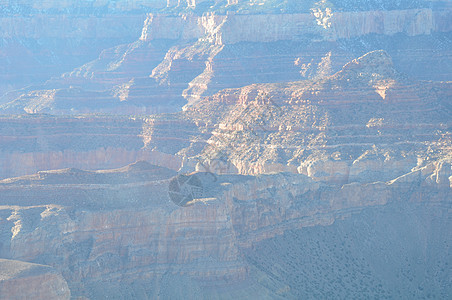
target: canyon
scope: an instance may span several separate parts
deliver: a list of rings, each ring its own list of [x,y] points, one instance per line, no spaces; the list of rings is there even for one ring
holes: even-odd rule
[[[66,1],[3,2],[0,11],[0,61],[4,61],[0,90],[0,299],[245,299],[448,298],[452,295],[451,268],[452,156],[451,5],[446,1],[280,1],[147,1]]]
[[[442,10],[423,8],[392,11],[328,11],[317,8],[308,13],[278,14],[255,14],[229,13],[225,15],[209,13],[200,16],[195,14],[156,14],[85,16],[73,19],[66,19],[59,15],[46,15],[21,19],[6,17],[2,18],[5,39],[20,39],[21,45],[38,44],[41,50],[27,48],[18,51],[16,45],[5,50],[8,55],[4,82],[16,82],[23,89],[4,88],[0,110],[6,113],[40,113],[63,114],[103,113],[116,114],[151,114],[177,111],[186,104],[191,104],[226,88],[237,88],[248,84],[293,81],[333,74],[349,61],[372,50],[381,49],[390,53],[398,70],[422,80],[448,80],[450,76],[450,34],[452,27],[449,8]],[[17,82],[16,78],[38,68],[46,70],[41,76],[48,79],[45,83],[34,75],[32,81]],[[34,62],[22,61],[26,52],[41,53],[36,57],[29,57],[41,63],[47,61],[52,65],[38,65]],[[62,55],[72,55],[81,59],[61,62]],[[92,54],[103,44],[105,49],[97,59]],[[77,62],[93,57],[92,62],[76,67]],[[25,67],[12,70],[7,66],[12,64]],[[52,49],[52,56],[48,57],[47,42]],[[22,62],[10,61],[17,54]],[[112,48],[107,47],[113,43],[122,44]],[[91,105],[87,99],[93,99],[96,105]],[[65,71],[59,77],[57,71]]]
[[[303,237],[305,231],[313,228],[333,226],[363,213],[378,213],[379,209],[395,206],[429,218],[438,218],[435,226],[428,231],[441,240],[435,230],[446,230],[451,221],[443,216],[450,210],[450,164],[422,168],[389,182],[355,183],[340,186],[325,182],[314,182],[306,176],[285,173],[255,177],[239,175],[218,175],[214,179],[210,173],[192,173],[202,183],[204,200],[179,208],[169,198],[167,192],[169,179],[140,177],[154,168],[150,165],[130,166],[124,175],[130,181],[112,185],[112,178],[102,182],[91,179],[91,173],[72,170],[63,170],[56,172],[41,172],[36,175],[0,181],[2,226],[2,255],[8,259],[30,261],[51,266],[60,271],[68,283],[72,296],[106,297],[118,294],[123,298],[137,297],[141,298],[172,297],[210,298],[220,291],[223,284],[234,287],[234,292],[224,291],[221,297],[250,295],[273,298],[277,297],[296,298],[299,292],[297,285],[287,285],[283,279],[273,280],[271,273],[256,269],[256,263],[246,256],[262,255],[255,249],[288,232],[299,232]],[[417,297],[431,293],[436,296],[447,295],[450,291],[439,276],[411,274],[409,266],[399,269],[416,277],[416,282],[403,285],[402,296],[412,291],[410,285],[433,283],[442,287],[435,289],[430,285],[424,291],[416,289]],[[401,240],[390,241],[392,246],[376,256],[400,251],[412,241],[408,235]],[[396,295],[387,281],[379,290],[368,292],[377,295]],[[426,259],[427,252],[406,255],[408,260]],[[124,171],[97,171],[96,176],[109,174],[113,178]],[[372,239],[382,239],[386,231],[365,235]],[[378,268],[369,266],[361,272],[371,272],[378,278]],[[445,275],[448,271],[441,262],[434,266]],[[393,211],[393,216],[385,217],[395,223],[399,215]],[[330,257],[325,258],[341,264],[342,257]],[[445,245],[436,251],[445,254],[449,246]],[[352,287],[346,285],[335,292],[341,293]],[[419,239],[429,239],[429,233],[424,233]],[[293,248],[293,240],[284,244]],[[260,257],[264,265],[267,258]],[[369,288],[375,287],[370,280]]]

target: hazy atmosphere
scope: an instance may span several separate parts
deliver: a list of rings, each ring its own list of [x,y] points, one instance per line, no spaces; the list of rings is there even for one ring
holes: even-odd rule
[[[0,300],[182,299],[452,299],[452,0],[11,0],[0,0]]]

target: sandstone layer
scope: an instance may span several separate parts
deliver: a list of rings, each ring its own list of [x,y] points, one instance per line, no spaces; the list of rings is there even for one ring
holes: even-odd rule
[[[385,49],[393,58],[398,69],[410,75],[423,79],[450,80],[449,46],[452,29],[448,7],[442,10],[423,8],[387,11],[338,11],[317,8],[308,13],[286,14],[252,14],[230,13],[225,15],[210,13],[202,15],[192,14],[151,14],[147,16],[138,39],[139,33],[134,33],[136,42],[119,46],[103,51],[99,58],[52,79],[43,85],[31,87],[5,95],[1,101],[9,103],[0,108],[5,113],[25,113],[79,114],[86,113],[141,114],[175,112],[186,104],[192,104],[225,88],[235,88],[254,83],[283,82],[321,77],[333,74],[353,58],[375,49]],[[129,30],[106,29],[98,24],[116,21],[115,17],[104,16],[102,21],[94,17],[74,20],[81,23],[74,28],[99,27],[99,30],[65,31],[64,36],[83,40],[101,37],[107,39],[112,35],[118,38],[133,38],[132,32],[136,32],[137,22],[143,22],[143,15],[123,17],[124,27]],[[6,35],[17,36],[15,21],[5,19]],[[57,16],[55,20],[46,21],[48,36],[52,37],[53,22],[60,22]],[[36,40],[36,33],[28,29],[22,34]],[[92,105],[87,99],[96,99],[96,106]],[[40,22],[35,18],[30,18],[29,22]]]
[[[153,148],[145,147],[152,140],[158,144],[159,137],[157,133],[151,137],[153,132],[147,119],[99,117],[53,117],[42,115],[41,116],[17,118],[7,117],[1,118],[0,141],[1,146],[0,173],[2,178],[32,174],[38,171],[67,168],[75,168],[92,170],[110,168],[117,168],[141,160],[146,160],[155,164],[178,170],[181,164],[181,158],[174,156],[175,152],[168,151],[165,141],[160,142],[162,152]],[[178,131],[172,130],[173,135],[184,135],[182,127]],[[179,139],[180,147],[184,147],[183,139]],[[190,123],[185,121],[188,131]],[[168,137],[163,140],[172,139]]]
[[[223,285],[235,286],[243,296],[259,285],[261,297],[276,297],[295,298],[297,294],[290,290],[282,291],[284,279],[267,286],[262,280],[270,280],[269,274],[254,270],[255,263],[250,263],[243,255],[260,255],[254,248],[262,242],[279,236],[287,231],[319,226],[329,226],[340,220],[353,219],[365,209],[372,211],[388,205],[399,205],[403,207],[423,206],[426,214],[430,214],[428,207],[450,207],[451,171],[450,163],[424,167],[392,181],[367,184],[354,183],[341,186],[323,182],[314,182],[304,175],[284,174],[259,176],[217,175],[206,173],[192,173],[201,184],[200,198],[187,206],[176,206],[168,196],[169,179],[151,165],[142,163],[123,169],[92,173],[73,170],[45,172],[32,176],[8,179],[0,182],[0,196],[2,228],[2,257],[50,265],[60,271],[68,282],[72,295],[90,297],[111,296],[118,293],[124,297],[152,298],[159,293],[171,295],[173,287],[190,285],[189,298],[210,297],[216,293],[225,298],[230,292],[220,292]],[[437,295],[448,292],[447,288],[427,289]],[[128,182],[118,182],[115,178],[127,178]],[[427,277],[436,282],[440,277]],[[246,289],[239,282],[248,282]]]
[[[199,170],[206,170],[223,173],[255,174],[286,171],[301,173],[320,180],[331,180],[344,183],[359,180],[385,180],[408,172],[414,168],[441,157],[450,157],[450,108],[447,103],[451,92],[451,83],[413,82],[396,71],[389,56],[383,51],[374,51],[347,64],[338,73],[322,79],[281,84],[252,85],[239,89],[225,90],[188,108],[184,113],[196,123],[211,129],[212,134],[199,155],[189,160]],[[441,92],[435,93],[439,83]]]
[[[139,160],[146,160],[158,165],[187,172],[197,170],[223,173],[256,174],[284,171],[303,174],[321,180],[332,180],[344,183],[360,180],[386,180],[406,173],[415,167],[421,167],[435,160],[450,156],[450,106],[448,100],[452,94],[450,82],[416,82],[396,71],[390,57],[383,51],[374,51],[343,66],[342,70],[333,75],[283,84],[256,84],[237,89],[226,89],[187,108],[184,112],[147,117],[50,117],[45,115],[19,118],[2,117],[2,177],[25,175],[44,170],[72,167],[84,169],[114,168]]]
[[[451,6],[442,1],[272,1],[217,0],[157,1],[77,1],[8,2],[0,7],[5,72],[4,89],[10,91],[1,98],[0,135],[0,297],[48,299],[182,299],[339,299],[358,298],[447,299],[452,295],[450,269],[452,189],[451,57],[452,39]],[[34,75],[19,82],[17,75],[31,71]]]

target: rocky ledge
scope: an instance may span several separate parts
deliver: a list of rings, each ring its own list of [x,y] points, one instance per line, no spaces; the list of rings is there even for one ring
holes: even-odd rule
[[[86,36],[68,30],[64,31],[64,36],[85,40],[105,38],[106,46],[97,59],[82,63],[71,71],[67,68],[60,77],[55,75],[46,82],[5,94],[0,100],[2,113],[20,114],[25,113],[78,114],[92,113],[125,114],[151,114],[177,111],[187,103],[192,104],[225,88],[237,88],[254,83],[287,82],[328,76],[336,72],[351,59],[376,49],[385,49],[393,58],[397,67],[409,75],[424,79],[450,80],[450,62],[443,57],[449,57],[452,26],[449,16],[450,8],[441,9],[419,8],[399,10],[341,11],[330,8],[316,8],[304,13],[287,14],[275,13],[248,14],[232,13],[227,14],[209,13],[201,15],[193,14],[170,14],[154,13],[147,15],[140,34],[136,24],[144,21],[142,15],[134,19],[125,15],[121,21],[125,24],[120,28],[132,28],[123,32],[100,29],[82,31]],[[17,35],[14,21],[4,19],[7,35]],[[124,44],[111,48],[107,44],[112,34],[122,38]],[[81,28],[98,27],[85,18],[77,21]],[[57,20],[45,22],[44,30],[52,37],[52,22],[61,22]],[[22,31],[27,35],[21,39],[38,39],[35,32]],[[102,23],[111,22],[108,16],[104,16]],[[24,69],[18,69],[22,74]]]
[[[47,266],[14,260],[0,259],[0,299],[56,299],[70,299],[71,294],[67,284],[61,275],[53,268]]]
[[[279,279],[271,284],[272,271],[256,262],[262,253],[256,249],[288,232],[333,225],[342,220],[355,220],[363,213],[397,205],[409,211],[416,209],[429,218],[438,213],[437,208],[450,209],[452,174],[450,163],[443,162],[424,167],[387,182],[359,183],[340,185],[329,182],[316,182],[304,175],[285,173],[255,176],[229,175],[216,175],[212,173],[196,173],[170,178],[165,175],[154,177],[162,169],[143,163],[114,171],[90,173],[78,170],[62,170],[0,181],[0,220],[2,236],[0,255],[5,258],[49,265],[61,272],[70,287],[72,295],[96,298],[118,294],[122,297],[152,298],[159,294],[179,298],[185,290],[191,298],[234,295],[241,296],[257,293],[261,297],[297,298],[297,286],[284,290],[284,280]],[[439,268],[447,260],[448,254],[438,250]],[[426,275],[419,279],[439,283],[440,277]],[[410,246],[412,239],[407,237],[397,249]],[[441,227],[432,228],[432,233],[447,224],[447,218],[440,217]],[[435,295],[447,292],[447,287],[432,290]],[[391,294],[395,293],[386,282],[381,288]],[[175,201],[175,195],[187,197],[185,202]],[[345,284],[340,291],[349,291],[353,287]],[[117,183],[118,176],[128,180],[123,183]],[[367,267],[371,271],[380,276],[378,269]],[[421,239],[428,238],[418,228]],[[24,282],[34,279],[24,275]],[[409,260],[416,258],[406,254]],[[381,239],[380,232],[375,238]]]

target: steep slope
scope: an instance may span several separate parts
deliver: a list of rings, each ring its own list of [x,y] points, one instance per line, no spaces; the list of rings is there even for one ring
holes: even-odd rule
[[[439,296],[451,293],[444,271],[450,259],[450,236],[444,231],[450,223],[444,209],[449,210],[452,173],[450,163],[434,163],[388,182],[358,183],[339,185],[329,182],[316,182],[303,175],[285,173],[261,176],[220,175],[197,173],[186,175],[199,183],[198,199],[181,207],[170,200],[174,187],[171,182],[178,179],[154,178],[157,168],[142,163],[122,169],[92,173],[73,170],[46,172],[28,177],[0,181],[0,209],[2,240],[0,257],[50,265],[60,271],[68,283],[73,296],[93,297],[154,298],[159,294],[171,297],[206,298],[251,297],[296,299],[302,296],[323,296],[328,298],[358,292],[366,296],[386,296],[409,295],[414,291],[417,298],[428,293]],[[328,289],[319,289],[317,295],[311,287],[324,285],[326,278],[334,278],[334,271],[326,277],[315,266],[322,268],[343,267],[340,288],[327,295]],[[396,273],[403,277],[394,280],[405,289],[395,289],[386,277],[391,267],[378,267],[382,259],[397,260],[405,258],[397,266]],[[426,265],[410,265],[419,260],[434,263],[434,270],[441,273],[414,273]],[[128,178],[128,182],[119,183],[112,177],[96,181],[91,178],[109,174]],[[355,287],[359,282],[354,271],[362,265],[364,274],[361,290]],[[427,242],[425,249],[404,254],[403,249]],[[346,236],[346,244],[337,244],[340,235],[331,240],[326,239],[337,231]],[[314,265],[307,263],[307,257],[295,255],[301,251],[312,258]],[[357,222],[369,225],[358,230],[350,230]],[[373,225],[383,214],[386,226]],[[288,251],[275,250],[275,241],[279,247],[288,246]],[[407,230],[410,234],[391,230],[391,223],[399,230]],[[383,248],[363,244],[362,239]],[[337,246],[336,257],[328,249]],[[406,219],[412,220],[401,227],[397,226]],[[314,232],[325,232],[324,240]],[[187,195],[194,190],[182,189]],[[360,246],[366,251],[360,254]]]
[[[239,89],[225,90],[186,110],[185,114],[197,122],[208,125],[212,130],[212,136],[206,143],[203,152],[193,160],[199,170],[253,174],[280,171],[298,172],[314,178],[334,180],[341,182],[360,180],[371,181],[403,174],[415,167],[442,157],[450,157],[451,141],[450,108],[447,103],[452,89],[451,83],[416,82],[401,75],[394,70],[390,57],[383,51],[374,51],[347,64],[338,73],[322,79],[281,84],[253,85]]]
[[[0,298],[3,299],[61,299],[70,299],[70,292],[67,283],[55,269],[47,266],[35,264],[12,260],[0,259]]]
[[[235,88],[254,83],[283,82],[321,77],[333,74],[354,57],[376,49],[384,49],[393,56],[397,68],[414,77],[444,80],[450,80],[450,52],[452,25],[450,21],[448,8],[442,9],[421,8],[389,11],[342,11],[326,4],[304,13],[278,14],[266,12],[261,14],[205,14],[201,16],[194,14],[174,15],[150,14],[145,21],[140,39],[133,43],[104,51],[98,59],[50,81],[38,88],[34,87],[5,96],[1,102],[11,102],[0,109],[5,113],[35,113],[72,114],[87,113],[142,114],[179,111],[186,103],[190,105],[225,88]]]
[[[144,160],[176,170],[190,172],[195,170],[247,174],[257,174],[281,171],[305,174],[313,178],[336,180],[340,182],[351,182],[357,180],[371,181],[377,178],[388,179],[408,172],[415,167],[450,156],[450,121],[451,109],[449,101],[452,91],[451,82],[429,82],[415,81],[396,71],[389,56],[383,51],[374,51],[345,65],[342,70],[333,75],[282,84],[256,84],[237,89],[226,89],[187,108],[185,112],[147,117],[50,117],[46,115],[20,118],[4,117],[0,141],[2,145],[2,177],[20,176],[43,170],[72,167],[86,169],[113,168],[139,160]]]
[[[248,299],[449,298],[452,294],[451,260],[452,158],[451,4],[444,1],[381,0],[369,1],[227,0],[51,1],[8,1],[0,5],[0,19],[5,45],[22,33],[29,40],[17,39],[18,44],[4,52],[5,80],[0,89],[24,88],[3,96],[0,120],[0,297],[48,299]],[[35,77],[17,81],[15,76],[43,66],[47,68]],[[110,47],[89,63],[85,60],[102,47]],[[56,71],[66,73],[41,83]],[[77,57],[60,64],[68,53]],[[8,70],[22,61],[24,67]],[[45,51],[58,44],[54,53]]]
[[[314,76],[308,80],[280,83],[256,84],[234,89],[226,89],[200,100],[179,113],[142,117],[95,116],[59,117],[42,115],[1,118],[2,174],[24,174],[56,165],[69,168],[0,180],[0,258],[49,265],[61,272],[74,297],[171,298],[261,298],[278,299],[363,297],[445,297],[451,293],[447,267],[450,260],[450,218],[452,175],[450,104],[451,82],[419,82],[397,72],[389,55],[379,49],[353,60],[331,75]],[[95,169],[118,166],[137,159],[146,159],[154,163],[139,162],[119,169],[85,171],[74,167]],[[154,77],[163,82],[171,81],[173,77],[156,72]]]
[[[0,36],[1,40],[0,45],[0,97],[9,92],[11,93],[0,100],[1,104],[25,92],[17,91],[32,85],[41,85],[52,77],[58,76],[96,58],[103,50],[120,44],[131,43],[139,37],[144,19],[144,15],[121,15],[117,16],[107,15],[102,16],[73,14],[59,14],[45,13],[31,14],[17,12],[0,16],[0,25],[2,29]]]
[[[254,267],[276,279],[287,283],[287,288],[298,298],[312,299],[317,298],[329,299],[348,298],[402,298],[421,299],[430,297],[435,298],[448,298],[452,292],[448,278],[450,273],[448,260],[434,260],[438,253],[446,253],[450,251],[450,239],[444,238],[451,235],[447,230],[451,225],[445,207],[433,205],[408,205],[392,203],[382,208],[366,209],[360,214],[325,227],[320,226],[287,232],[283,235],[258,243],[255,248],[247,253],[247,258]]]

